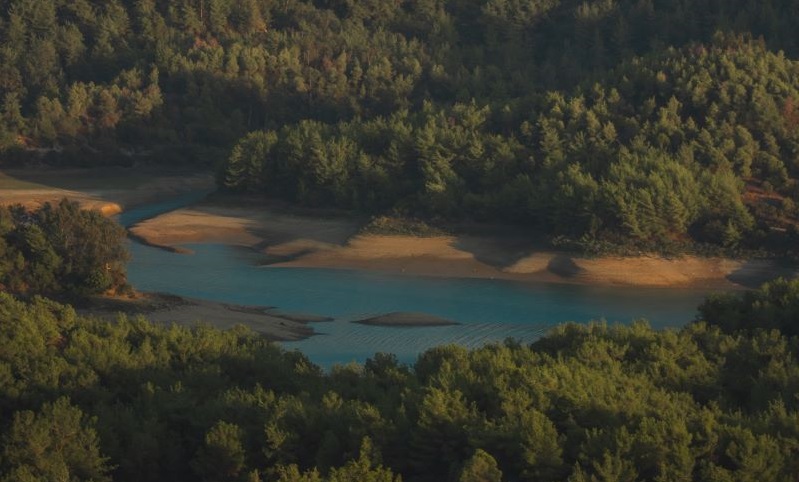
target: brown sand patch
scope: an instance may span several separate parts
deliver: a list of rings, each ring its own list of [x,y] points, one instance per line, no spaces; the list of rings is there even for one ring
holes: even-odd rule
[[[576,264],[584,271],[576,275],[590,282],[596,279],[609,284],[630,285],[661,286],[683,286],[726,281],[727,276],[742,266],[743,262],[718,258],[701,258],[690,256],[675,259],[670,259],[655,257],[637,257],[586,259],[576,260]]]
[[[271,308],[233,305],[153,293],[142,293],[132,299],[110,298],[94,298],[90,307],[79,310],[81,314],[112,320],[116,319],[120,312],[131,316],[142,315],[151,321],[157,323],[173,323],[185,326],[193,326],[199,323],[206,323],[223,330],[232,328],[237,325],[244,325],[274,341],[293,341],[313,336],[314,330],[305,323],[317,320],[304,315],[274,314],[270,312]]]
[[[795,275],[790,267],[780,267],[775,260],[760,260],[754,261],[688,256],[669,258],[655,256],[590,258],[569,256],[553,252],[539,252],[523,258],[505,271],[522,275],[549,273],[566,281],[588,284],[594,284],[666,287],[687,286],[729,288],[740,286],[756,285],[778,276],[790,276]]]
[[[135,225],[130,230],[132,234],[145,240],[150,244],[157,246],[168,246],[202,241],[207,242],[216,242],[243,245],[253,245],[261,240],[250,232],[256,221],[235,215],[222,215],[191,209],[179,209]]]
[[[455,247],[457,238],[451,236],[431,237],[422,238],[409,236],[360,235],[354,237],[346,244],[310,252],[286,262],[275,264],[275,266],[294,267],[319,267],[349,269],[368,269],[426,276],[467,277],[482,277],[489,278],[504,277],[502,272],[495,267],[477,260],[474,254]]]
[[[169,198],[188,192],[213,190],[215,185],[213,176],[208,173],[201,173],[148,168],[48,169],[21,169],[0,171],[0,205],[21,204],[31,209],[35,209],[48,202],[55,203],[64,198],[77,202],[85,209],[96,209],[107,216],[118,214],[128,207],[150,203]]]
[[[280,212],[267,208],[260,209],[245,207],[216,206],[208,204],[201,204],[181,209],[147,220],[132,227],[131,233],[154,245],[169,246],[194,242],[215,242],[258,247],[266,253],[279,259],[296,257],[313,251],[329,249],[344,242],[358,230],[358,224],[350,219],[333,217],[327,218],[298,216]]]
[[[268,315],[283,319],[305,324],[306,323],[312,323],[329,322],[335,320],[331,317],[305,313],[288,313],[275,309],[268,309],[266,312]]]
[[[132,233],[156,245],[171,246],[189,242],[220,242],[254,247],[266,254],[270,266],[374,270],[425,276],[510,279],[518,281],[668,287],[732,288],[751,285],[779,275],[793,275],[793,269],[779,266],[779,262],[767,260],[757,262],[688,256],[673,259],[649,256],[590,258],[564,253],[535,249],[532,242],[526,245],[523,239],[485,235],[468,235],[427,237],[375,235],[357,235],[359,224],[349,218],[295,215],[270,207],[261,209],[205,203],[148,220],[134,227]]]
[[[110,217],[119,214],[123,211],[122,207],[116,203],[109,203],[100,207],[99,210],[103,216]]]
[[[479,260],[492,258],[508,259],[513,257],[483,252],[494,244],[489,239],[482,245],[472,238],[469,252],[455,248],[459,243],[452,237],[418,238],[403,236],[358,236],[346,245],[312,252],[275,266],[368,269],[426,276],[491,278],[521,281],[661,287],[733,288],[743,286],[754,286],[777,276],[795,276],[794,270],[789,267],[780,267],[776,261],[768,260],[751,261],[687,256],[676,258],[650,257],[652,256],[588,258],[550,251],[535,251],[507,267],[485,263]]]
[[[408,312],[395,312],[360,320],[353,321],[353,323],[375,326],[398,327],[421,327],[442,326],[457,325],[460,323],[447,319],[438,317],[424,313]]]

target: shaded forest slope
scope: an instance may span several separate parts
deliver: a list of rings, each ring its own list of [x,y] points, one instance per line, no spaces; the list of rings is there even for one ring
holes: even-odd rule
[[[0,480],[148,481],[392,481],[398,473],[407,481],[519,480],[552,481],[628,480],[789,481],[799,468],[799,397],[799,345],[794,324],[799,303],[799,284],[779,281],[753,293],[712,298],[699,309],[703,320],[678,330],[654,331],[641,322],[629,326],[565,325],[528,347],[510,341],[470,351],[456,346],[437,347],[421,355],[413,366],[400,365],[391,355],[377,354],[363,365],[337,366],[325,374],[298,352],[285,352],[244,328],[220,331],[207,327],[163,327],[138,318],[111,323],[77,317],[72,309],[40,298],[27,305],[0,293]]]

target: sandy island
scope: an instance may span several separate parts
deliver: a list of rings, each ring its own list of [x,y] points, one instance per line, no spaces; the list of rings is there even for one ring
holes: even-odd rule
[[[89,301],[89,307],[78,309],[79,314],[115,321],[120,313],[130,316],[143,315],[152,322],[168,324],[173,323],[184,326],[194,326],[199,323],[207,323],[219,329],[228,329],[241,324],[275,341],[293,341],[303,339],[313,335],[315,330],[307,324],[312,322],[329,321],[330,318],[313,315],[285,314],[268,307],[243,306],[192,299],[157,293],[140,293],[131,298],[119,298],[97,297]]]
[[[440,326],[459,325],[460,323],[447,319],[438,317],[424,313],[406,312],[395,312],[382,315],[354,321],[352,323],[374,326],[397,327],[427,327]]]
[[[666,258],[653,256],[592,258],[568,253],[537,249],[520,234],[499,237],[470,235],[424,237],[372,235],[359,234],[361,224],[349,217],[308,213],[299,214],[280,206],[252,207],[254,203],[202,203],[145,221],[131,228],[131,233],[155,245],[172,248],[189,242],[218,242],[250,247],[264,253],[267,266],[284,267],[310,267],[373,270],[424,276],[502,279],[521,281],[657,287],[688,287],[729,289],[754,286],[778,276],[795,276],[795,268],[780,265],[773,260],[738,260],[689,256]]]

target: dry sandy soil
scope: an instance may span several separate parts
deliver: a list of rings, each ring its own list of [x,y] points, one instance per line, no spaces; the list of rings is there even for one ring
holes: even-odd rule
[[[293,258],[304,253],[328,250],[344,244],[359,228],[359,223],[344,218],[312,217],[280,213],[271,209],[231,206],[218,206],[211,204],[199,204],[192,207],[176,210],[142,222],[132,227],[130,231],[135,236],[157,246],[170,247],[193,242],[216,242],[260,248],[279,259]]]
[[[458,325],[459,323],[446,319],[423,313],[409,312],[394,312],[353,322],[365,325],[392,327],[422,327],[439,326]]]
[[[212,191],[215,186],[213,176],[208,173],[199,173],[186,171],[136,167],[130,168],[111,167],[107,168],[77,169],[8,169],[0,171],[0,205],[22,204],[30,208],[35,208],[47,202],[57,202],[64,198],[79,202],[83,208],[100,210],[106,216],[117,214],[126,208],[170,198],[183,193],[197,191]]]
[[[199,323],[207,323],[219,329],[228,329],[238,325],[244,325],[272,340],[281,341],[290,341],[302,339],[314,334],[314,330],[307,323],[330,320],[326,318],[312,315],[284,314],[268,308],[232,305],[154,293],[139,293],[133,298],[111,298],[99,297],[92,300],[89,308],[79,309],[80,314],[114,320],[122,313],[131,316],[144,315],[152,322],[168,324],[173,323],[185,326],[193,326]]]
[[[146,221],[132,228],[132,233],[154,245],[172,247],[191,242],[219,242],[251,247],[264,253],[270,266],[366,269],[427,276],[492,278],[513,280],[635,286],[720,288],[751,287],[778,275],[794,276],[794,270],[766,260],[754,261],[686,256],[672,259],[657,257],[619,257],[587,258],[566,253],[538,250],[522,237],[505,236],[501,238],[475,235],[428,237],[368,235],[358,235],[359,223],[346,217],[292,214],[275,207],[254,208],[246,205],[221,205],[205,203],[172,212]]]

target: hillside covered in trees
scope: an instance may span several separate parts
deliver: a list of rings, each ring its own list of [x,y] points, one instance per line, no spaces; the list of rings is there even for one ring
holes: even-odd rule
[[[156,326],[139,317],[112,323],[78,317],[71,308],[39,298],[27,304],[0,293],[0,480],[11,482],[47,480],[94,481],[349,481],[567,481],[791,481],[799,469],[799,346],[794,325],[799,302],[799,282],[777,281],[751,294],[716,297],[701,306],[701,320],[679,330],[653,331],[643,321],[627,327],[602,325],[563,325],[529,347],[511,341],[470,351],[453,345],[436,348],[421,355],[413,366],[399,365],[391,355],[378,354],[362,365],[337,366],[325,374],[298,352],[285,352],[244,328],[224,332],[207,327],[188,328]]]
[[[795,32],[799,11],[797,0],[400,0],[395,2],[339,0],[110,0],[5,0],[0,3],[0,99],[0,165],[42,158],[52,163],[88,165],[137,162],[184,163],[219,167],[221,185],[229,190],[264,193],[309,205],[331,205],[373,213],[390,213],[439,221],[464,219],[532,225],[585,246],[624,245],[647,249],[684,249],[695,244],[785,252],[794,250],[797,234],[799,140],[799,40]]]
[[[238,143],[228,161],[223,181],[228,188],[265,192],[305,204],[324,205],[329,203],[372,212],[391,210],[444,218],[468,215],[480,220],[543,224],[556,233],[620,241],[680,242],[688,238],[733,247],[746,237],[752,247],[772,243],[789,227],[794,236],[796,211],[793,201],[799,194],[794,178],[799,172],[799,122],[790,99],[799,98],[799,64],[770,53],[759,44],[736,40],[722,40],[708,48],[696,45],[632,61],[611,72],[602,82],[567,95],[551,92],[540,101],[538,112],[520,123],[502,126],[502,112],[470,103],[439,109],[430,103],[414,114],[406,110],[389,116],[330,125],[309,120],[274,131],[253,133]]]

